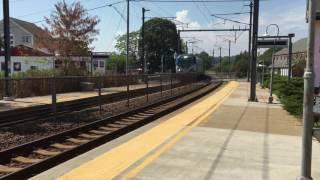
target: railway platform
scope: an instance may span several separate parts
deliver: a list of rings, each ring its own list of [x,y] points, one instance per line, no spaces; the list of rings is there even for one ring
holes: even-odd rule
[[[22,98],[17,98],[13,101],[10,101],[0,100],[0,112],[22,108],[41,105],[47,105],[51,104],[52,100],[52,96],[51,95],[47,95],[45,96],[38,96]],[[57,94],[57,103],[62,102],[64,102],[76,100],[93,97],[98,96],[98,91],[97,89],[93,91],[75,92],[63,93]],[[101,95],[107,95],[127,91],[127,87],[125,86],[121,86],[117,87],[103,88],[101,90]],[[130,85],[130,90],[136,90],[146,88],[146,84],[137,84],[133,85]],[[150,82],[149,87],[154,87],[159,86],[159,83],[154,83]]]
[[[215,91],[193,103],[181,109],[115,140],[79,156],[32,178],[32,180],[49,179],[69,180],[74,179],[96,180],[103,179],[183,179],[246,180],[277,180],[296,179],[299,175],[301,151],[301,139],[302,127],[300,121],[283,110],[280,103],[275,100],[275,104],[267,104],[268,98],[267,90],[257,88],[258,102],[248,102],[249,84],[245,82],[229,82]],[[320,179],[320,143],[314,139],[313,144],[313,179]]]

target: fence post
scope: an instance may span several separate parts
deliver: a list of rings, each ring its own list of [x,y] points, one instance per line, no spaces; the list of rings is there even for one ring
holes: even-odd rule
[[[162,87],[163,89],[162,84],[162,74],[160,74],[160,85],[161,95],[161,99],[163,96],[163,92],[161,91],[163,91]]]
[[[102,78],[100,75],[98,78],[98,99],[99,107],[100,115],[102,113],[102,109],[101,96],[101,90],[102,82]]]
[[[53,119],[56,120],[57,104],[56,105],[57,100],[56,91],[56,79],[57,78],[53,77],[51,79],[51,86],[52,102],[52,107]]]
[[[147,89],[146,87],[147,94],[146,92],[147,96],[147,102],[149,102],[149,77],[147,73],[146,78],[146,83]]]
[[[128,75],[124,76],[126,77],[126,81],[127,91],[127,106],[130,107],[130,100],[129,93],[130,89],[129,88],[129,84]]]
[[[173,94],[172,90],[173,92],[173,89],[172,84],[173,86],[172,77],[172,72],[170,75],[170,93],[171,97]]]

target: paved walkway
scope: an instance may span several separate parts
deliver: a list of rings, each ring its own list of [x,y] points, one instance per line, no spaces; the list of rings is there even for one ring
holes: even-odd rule
[[[232,82],[196,103],[168,116],[156,125],[134,135],[111,148],[99,153],[90,152],[82,157],[85,161],[72,160],[77,163],[63,165],[39,176],[38,179],[42,177],[52,178],[55,172],[61,180],[78,179],[158,179],[169,180],[184,179],[243,180],[295,180],[299,175],[301,147],[301,125],[298,120],[283,110],[280,104],[270,105],[266,103],[268,95],[267,91],[257,88],[259,102],[247,102],[249,87],[247,83],[240,83]],[[314,140],[313,153],[313,179],[320,179],[320,144]]]

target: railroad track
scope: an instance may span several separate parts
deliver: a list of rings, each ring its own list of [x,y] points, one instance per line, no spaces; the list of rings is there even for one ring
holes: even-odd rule
[[[52,112],[52,107],[49,103],[48,105],[41,105],[24,108],[0,112],[0,127],[9,126],[29,121],[33,121],[41,119],[47,118],[53,115]],[[86,98],[75,100],[57,103],[57,110],[56,115],[60,115],[74,111],[82,110],[88,108],[97,106],[102,105],[124,100],[127,98],[127,92],[121,92],[117,93],[102,95],[99,100],[99,96]],[[159,92],[163,89],[171,88],[170,85],[166,85],[162,86],[158,86],[154,87],[144,88],[129,91],[129,98],[135,98],[146,94],[146,91],[151,94],[152,93]],[[175,84],[172,88],[182,87],[184,84],[180,83],[179,84]]]
[[[207,84],[200,88],[149,105],[128,111],[112,117],[102,119],[83,126],[66,131],[25,144],[6,150],[0,152],[0,179],[24,179],[28,178],[76,156],[102,144],[112,140],[142,126],[183,106],[196,100],[217,88],[221,85],[221,82]]]

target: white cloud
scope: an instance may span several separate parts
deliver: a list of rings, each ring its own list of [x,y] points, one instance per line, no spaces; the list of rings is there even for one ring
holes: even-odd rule
[[[181,22],[185,24],[189,24],[188,25],[189,28],[193,28],[194,29],[199,28],[201,27],[199,23],[196,21],[191,21],[193,20],[189,19],[188,14],[188,10],[183,10],[176,12],[176,17],[175,21],[176,19],[179,25],[179,22]]]

